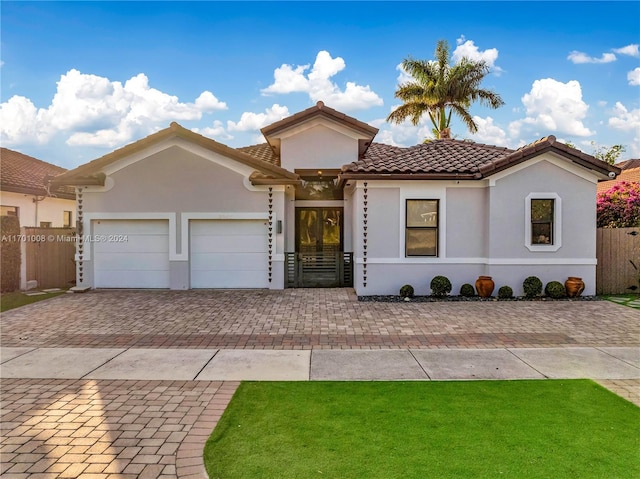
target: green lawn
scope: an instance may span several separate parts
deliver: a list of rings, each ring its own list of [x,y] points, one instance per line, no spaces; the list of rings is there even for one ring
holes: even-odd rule
[[[205,446],[205,463],[210,476],[215,479],[250,478],[337,478],[344,479],[439,478],[601,478],[640,478],[640,408],[589,380],[528,381],[418,382],[243,382]]]
[[[605,296],[605,299],[620,304],[636,309],[640,309],[640,294],[633,294],[629,293],[631,294]]]
[[[66,291],[46,293],[44,295],[28,296],[21,292],[4,293],[0,294],[0,312],[4,312],[8,310],[54,297],[65,293]]]

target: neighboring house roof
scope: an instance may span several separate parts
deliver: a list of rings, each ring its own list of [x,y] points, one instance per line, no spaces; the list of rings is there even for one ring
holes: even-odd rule
[[[254,184],[296,184],[300,181],[299,176],[282,168],[277,165],[252,156],[240,150],[231,148],[212,139],[203,136],[183,127],[176,122],[172,122],[170,127],[159,131],[147,137],[130,144],[104,156],[60,175],[54,180],[56,184],[97,185],[103,185],[105,178],[103,171],[107,166],[165,140],[176,137],[185,139],[202,147],[240,162],[257,170],[250,178]]]
[[[607,191],[617,184],[623,182],[640,182],[640,167],[629,169],[623,169],[616,179],[606,181],[602,181],[598,183],[597,188],[597,194],[602,193]]]
[[[622,170],[640,168],[640,159],[630,159],[618,163],[614,165]]]
[[[59,185],[48,187],[48,179],[67,171],[66,169],[43,161],[33,157],[2,147],[0,151],[0,190],[10,192],[20,193],[41,196],[49,196],[74,200],[75,196],[74,188]]]
[[[428,179],[462,178],[479,179],[492,175],[548,151],[552,151],[575,163],[604,175],[612,172],[619,174],[619,169],[557,141],[552,134],[516,150],[472,142],[449,139],[440,139],[407,148],[403,148],[386,145],[372,144],[362,159],[343,167],[341,176],[345,179],[351,178],[384,177],[392,176],[397,178]]]

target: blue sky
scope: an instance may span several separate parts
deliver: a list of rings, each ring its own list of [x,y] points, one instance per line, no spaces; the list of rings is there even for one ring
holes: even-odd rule
[[[482,85],[501,94],[506,105],[497,110],[471,106],[480,131],[472,136],[459,122],[452,125],[454,137],[515,148],[551,133],[591,154],[593,142],[603,147],[621,143],[627,148],[621,159],[640,156],[640,2],[127,2],[2,2],[0,128],[2,145],[70,169],[168,126],[171,120],[235,148],[261,142],[260,128],[323,100],[326,104],[381,129],[375,141],[409,146],[431,135],[428,120],[419,126],[389,124],[383,120],[398,103],[393,94],[403,74],[397,67],[406,56],[431,60],[438,39],[448,40],[454,61],[461,56],[486,60],[493,68]]]

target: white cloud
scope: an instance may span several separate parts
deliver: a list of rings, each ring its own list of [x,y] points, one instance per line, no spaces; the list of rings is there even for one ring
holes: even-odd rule
[[[218,140],[230,140],[235,138],[225,130],[223,123],[219,120],[214,120],[213,125],[214,126],[202,128],[192,128],[193,132]]]
[[[202,112],[211,112],[217,110],[227,110],[228,108],[225,102],[220,101],[209,91],[203,91],[200,95],[195,102],[195,106],[199,108]]]
[[[638,132],[640,131],[640,109],[637,108],[630,111],[620,102],[616,102],[615,106],[612,112],[612,116],[609,118],[608,123],[610,127],[620,130]]]
[[[228,121],[227,126],[228,130],[233,131],[245,131],[258,130],[270,124],[280,120],[290,115],[287,107],[275,103],[271,108],[267,108],[264,113],[244,112],[238,122]]]
[[[422,118],[416,127],[410,121],[406,121],[400,124],[389,123],[383,118],[370,121],[367,123],[379,129],[375,141],[396,146],[412,146],[422,142],[427,138],[433,138],[432,126],[429,121]]]
[[[629,83],[629,85],[633,86],[637,86],[640,85],[640,67],[637,67],[633,70],[627,73],[627,79]]]
[[[510,136],[514,138],[519,136],[522,128],[534,128],[543,130],[545,134],[557,132],[577,136],[589,136],[595,134],[582,123],[586,115],[589,107],[582,99],[581,83],[574,80],[564,83],[551,78],[535,80],[530,91],[521,98],[526,112],[526,118],[514,121],[509,124]]]
[[[397,79],[397,85],[401,85],[415,80],[414,79],[410,74],[409,75],[403,67],[401,63],[396,66],[396,69],[399,73]]]
[[[592,57],[589,56],[585,53],[573,50],[568,56],[567,59],[576,64],[594,63],[595,64],[609,63],[615,61],[616,61],[616,56],[612,53],[603,53],[600,58]]]
[[[637,44],[631,44],[621,48],[613,49],[614,52],[620,54],[627,55],[635,57],[639,57],[640,56],[639,45]]]
[[[353,82],[347,82],[344,91],[340,90],[339,86],[331,81],[331,77],[345,69],[346,65],[341,57],[332,58],[328,51],[319,51],[311,70],[309,64],[295,67],[285,64],[274,70],[274,83],[261,91],[262,95],[277,94],[283,94],[297,92],[307,93],[313,102],[322,101],[329,106],[341,110],[356,110],[369,108],[373,106],[382,106],[383,100],[368,86],[357,85]]]
[[[32,141],[45,142],[61,132],[68,135],[67,144],[115,147],[133,139],[158,130],[160,125],[165,126],[171,121],[200,119],[203,113],[226,109],[226,104],[220,101],[209,91],[202,92],[194,103],[182,103],[178,98],[151,87],[147,77],[141,73],[123,83],[95,75],[87,74],[71,69],[57,81],[57,89],[49,107],[35,110],[35,106],[27,98],[14,96],[0,106],[3,115],[0,130],[3,140],[9,140],[15,144]]]
[[[0,130],[2,143],[8,146],[12,146],[20,144],[24,139],[29,138],[38,142],[43,142],[43,138],[38,134],[36,126],[37,122],[38,111],[34,104],[27,98],[17,95],[10,98],[7,102],[0,104]]]
[[[452,55],[454,62],[458,62],[465,57],[473,61],[484,61],[494,72],[497,76],[504,71],[501,68],[495,65],[495,61],[497,60],[499,53],[496,48],[492,48],[482,51],[476,46],[472,40],[467,40],[463,35],[456,40],[457,46]]]
[[[506,133],[502,128],[494,124],[494,120],[490,117],[482,118],[478,116],[473,116],[474,121],[478,127],[478,131],[474,134],[470,134],[472,139],[479,142],[491,145],[504,146],[508,146],[508,141]]]

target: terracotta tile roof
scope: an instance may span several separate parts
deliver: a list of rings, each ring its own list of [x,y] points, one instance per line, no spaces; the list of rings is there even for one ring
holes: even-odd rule
[[[280,160],[275,154],[269,144],[264,143],[262,144],[254,145],[243,147],[237,148],[237,150],[243,152],[263,161],[265,161],[275,165],[280,166]]]
[[[640,182],[640,167],[636,167],[638,168],[623,169],[621,173],[616,178],[612,180],[602,181],[597,184],[597,193],[602,193],[607,191],[617,184],[624,181],[631,182]]]
[[[547,151],[551,151],[565,157],[575,163],[604,175],[614,171],[618,175],[620,170],[578,150],[556,141],[553,135],[537,140],[514,151],[508,148],[452,139],[441,139],[406,148],[373,143],[366,152],[361,160],[344,166],[342,170],[344,178],[353,178],[365,175],[396,175],[400,178],[440,179],[465,177],[478,179],[489,176],[511,167]]]
[[[0,148],[0,190],[5,191],[37,195],[46,195],[47,193],[45,178],[56,176],[68,170],[63,168],[7,148]],[[71,187],[56,186],[50,188],[49,193],[57,197],[68,199],[75,199],[75,190]]]
[[[614,165],[622,170],[640,168],[640,159],[628,159],[630,160],[623,161],[618,163]]]
[[[406,174],[419,173],[459,173],[474,174],[479,172],[479,167],[488,162],[500,158],[513,151],[506,148],[486,145],[477,143],[452,139],[440,139],[406,148],[376,143],[372,143],[366,152],[363,159],[343,167],[343,172],[392,173],[402,173]]]

